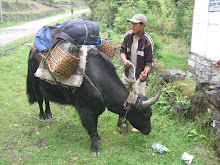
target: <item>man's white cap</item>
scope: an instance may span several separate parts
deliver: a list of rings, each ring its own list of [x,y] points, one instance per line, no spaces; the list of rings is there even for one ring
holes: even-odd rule
[[[138,13],[139,14],[135,14],[131,19],[127,19],[127,22],[140,23],[142,23],[146,25],[147,23],[147,17],[146,19],[145,15]]]

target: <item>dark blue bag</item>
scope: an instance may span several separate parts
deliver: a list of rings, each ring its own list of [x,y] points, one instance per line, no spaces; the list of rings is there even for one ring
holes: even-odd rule
[[[98,24],[94,22],[89,20],[77,19],[71,19],[63,22],[60,27],[62,30],[63,31],[73,38],[78,44],[95,45],[100,42],[99,29],[99,28]]]

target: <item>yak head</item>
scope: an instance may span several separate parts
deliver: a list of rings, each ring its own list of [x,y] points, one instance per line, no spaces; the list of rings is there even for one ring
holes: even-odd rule
[[[138,96],[137,99],[136,103],[130,105],[130,109],[126,116],[128,120],[132,125],[134,127],[139,130],[139,131],[145,135],[148,135],[151,131],[151,124],[150,119],[152,115],[152,111],[151,106],[152,105],[157,102],[161,94],[161,89],[154,98],[148,99],[140,93],[138,89],[138,85],[140,82],[140,80],[138,79],[135,85],[134,93]]]

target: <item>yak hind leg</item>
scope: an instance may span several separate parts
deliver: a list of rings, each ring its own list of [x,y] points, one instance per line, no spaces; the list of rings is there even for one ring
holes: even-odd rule
[[[45,101],[45,110],[46,118],[49,119],[53,118],[52,113],[50,109],[50,106],[49,101]]]
[[[97,116],[92,113],[91,114],[91,110],[88,110],[84,108],[85,109],[81,109],[79,112],[82,123],[84,127],[87,131],[90,136],[91,140],[91,150],[90,150],[92,154],[92,155],[96,157],[100,155],[100,150],[98,145],[98,141],[102,140],[101,139],[99,135],[98,136],[97,127],[98,116]]]
[[[98,133],[97,134],[97,141],[101,143],[102,141],[102,140]]]
[[[45,120],[46,118],[46,116],[43,109],[43,100],[44,99],[38,101],[38,102],[40,110],[39,119],[41,120]]]
[[[98,157],[100,154],[100,150],[98,144],[99,139],[98,141],[97,138],[97,133],[92,134],[94,133],[90,134],[91,140],[91,150],[90,150],[93,156]]]

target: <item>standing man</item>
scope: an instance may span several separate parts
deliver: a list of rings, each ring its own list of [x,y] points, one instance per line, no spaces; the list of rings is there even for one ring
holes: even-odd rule
[[[73,11],[74,11],[72,6],[71,11],[71,15],[73,15]]]
[[[147,23],[147,20],[144,14],[137,14],[132,17],[133,18],[126,20],[131,23],[132,30],[128,31],[126,35],[125,36],[120,48],[120,55],[125,67],[124,72],[124,74],[122,78],[122,81],[128,90],[131,91],[133,90],[133,86],[135,81],[136,81],[139,77],[141,81],[140,86],[140,91],[145,97],[145,88],[146,82],[145,82],[148,77],[148,75],[153,65],[154,57],[154,43],[152,39],[144,30],[145,27]]]

